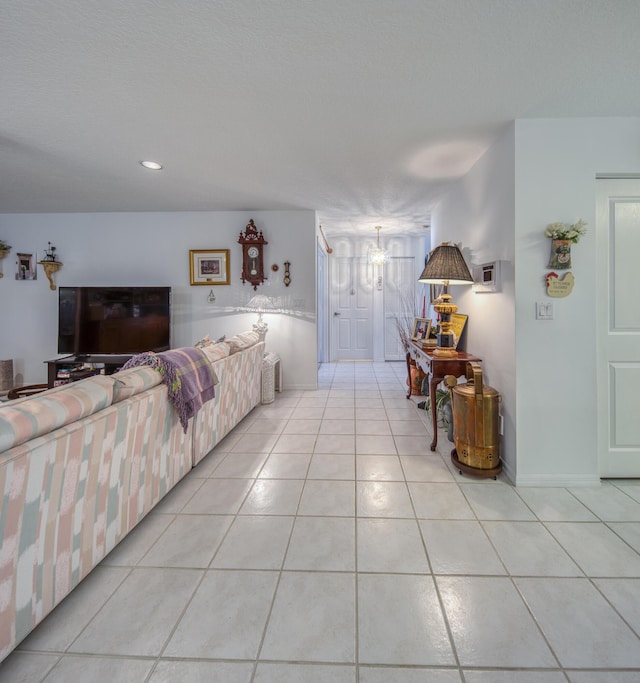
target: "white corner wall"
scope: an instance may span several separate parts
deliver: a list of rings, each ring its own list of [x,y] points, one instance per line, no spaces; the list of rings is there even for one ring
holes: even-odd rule
[[[500,261],[500,276],[499,291],[490,293],[475,293],[470,286],[452,286],[449,291],[461,314],[469,315],[466,328],[466,351],[480,357],[483,362],[483,382],[501,393],[501,410],[504,420],[504,434],[501,440],[501,455],[505,474],[514,482],[516,475],[516,386],[514,306],[515,300],[514,257],[514,126],[510,125],[496,142],[463,178],[459,180],[434,212],[432,219],[432,248],[444,241],[460,243],[468,268],[492,261]]]
[[[597,444],[596,373],[597,348],[594,327],[605,322],[596,319],[596,174],[640,174],[640,118],[594,118],[587,119],[522,120],[516,121],[516,214],[515,225],[516,259],[517,483],[529,485],[586,485],[599,483]],[[572,250],[572,271],[575,277],[575,288],[567,298],[554,299],[555,319],[550,321],[535,320],[535,302],[548,299],[543,278],[548,271],[549,241],[543,234],[546,225],[557,221],[573,223],[580,218],[586,219],[588,233]]]
[[[317,385],[316,343],[316,219],[313,211],[255,211],[249,212],[104,213],[94,214],[0,214],[0,236],[13,246],[12,252],[0,263],[4,276],[0,281],[0,309],[3,315],[0,330],[0,358],[13,358],[17,384],[46,382],[45,360],[57,357],[58,293],[51,290],[40,265],[35,281],[15,281],[15,256],[17,252],[36,253],[40,259],[48,241],[55,245],[63,266],[56,276],[57,285],[163,285],[172,287],[173,301],[172,343],[174,347],[191,345],[205,334],[214,337],[233,334],[250,329],[258,316],[237,310],[254,294],[252,287],[241,282],[241,247],[236,241],[251,217],[269,242],[265,247],[265,273],[269,279],[257,290],[272,298],[282,312],[263,316],[268,325],[267,349],[279,354],[282,360],[284,387],[290,389],[315,389]],[[189,249],[230,249],[231,286],[189,286]],[[283,284],[284,260],[291,263],[291,285],[287,287]],[[212,288],[216,302],[209,304],[206,298]],[[273,263],[280,265],[277,274],[270,271]]]

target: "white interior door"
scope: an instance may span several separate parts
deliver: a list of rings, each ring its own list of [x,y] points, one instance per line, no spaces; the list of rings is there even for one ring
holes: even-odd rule
[[[640,477],[640,421],[637,408],[640,383],[640,307],[637,294],[638,258],[640,251],[640,180],[598,180],[597,215],[596,229],[598,269],[597,289],[598,293],[598,340],[598,445],[601,477]]]
[[[332,260],[332,313],[331,317],[332,329],[332,359],[337,360],[368,360],[373,358],[372,302],[373,286],[370,267],[365,258],[339,257]]]

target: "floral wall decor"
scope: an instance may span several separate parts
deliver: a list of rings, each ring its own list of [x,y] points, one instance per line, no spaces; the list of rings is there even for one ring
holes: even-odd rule
[[[582,236],[586,234],[586,222],[581,219],[573,224],[562,223],[558,222],[549,224],[545,231],[544,235],[552,240],[550,257],[549,262],[547,267],[562,270],[571,268],[571,244],[577,244]]]

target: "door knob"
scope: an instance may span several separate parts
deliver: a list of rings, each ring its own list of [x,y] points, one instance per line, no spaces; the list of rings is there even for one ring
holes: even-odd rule
[[[334,312],[334,316],[339,316],[342,314],[339,312]]]

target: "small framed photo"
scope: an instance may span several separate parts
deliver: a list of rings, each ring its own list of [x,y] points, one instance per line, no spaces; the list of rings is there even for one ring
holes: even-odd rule
[[[468,319],[468,315],[453,313],[455,314],[451,314],[451,330],[454,336],[454,348],[457,348],[460,341],[466,325]]]
[[[16,270],[16,280],[37,280],[37,271],[36,271],[34,255],[25,253],[17,253]]]
[[[190,284],[207,286],[214,285],[230,285],[230,249],[216,250],[204,249],[202,250],[189,250],[190,262]]]
[[[412,340],[417,341],[422,341],[428,339],[430,334],[431,326],[431,320],[426,318],[415,318],[412,336]]]

